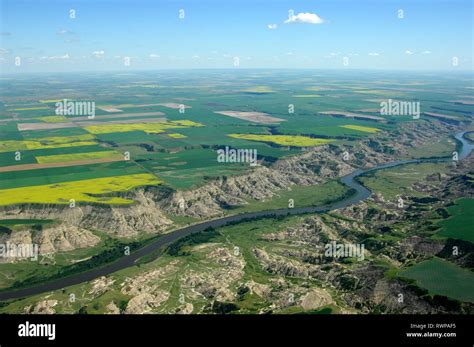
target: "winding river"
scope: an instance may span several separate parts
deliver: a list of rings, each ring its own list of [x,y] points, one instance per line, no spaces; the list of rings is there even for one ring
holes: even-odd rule
[[[393,167],[406,164],[426,162],[446,162],[452,160],[451,158],[440,158],[438,159],[421,159],[398,161],[385,164],[372,168],[364,170],[359,169],[341,178],[341,182],[353,190],[353,194],[341,200],[331,203],[325,205],[273,210],[238,214],[204,222],[173,231],[163,236],[132,253],[104,266],[88,271],[25,288],[16,290],[0,292],[0,301],[3,301],[25,297],[59,289],[93,280],[99,277],[109,275],[122,269],[136,265],[137,260],[145,256],[161,250],[164,246],[168,245],[181,238],[194,233],[200,232],[210,227],[217,228],[230,224],[258,218],[316,213],[322,213],[356,204],[361,201],[366,199],[371,195],[371,191],[357,182],[355,178],[369,172]],[[464,138],[466,131],[458,133],[454,136],[460,143],[458,160],[462,160],[470,154],[474,147],[474,145]]]

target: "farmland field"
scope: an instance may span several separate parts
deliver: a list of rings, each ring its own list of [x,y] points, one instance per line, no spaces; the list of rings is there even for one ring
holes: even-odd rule
[[[39,156],[35,157],[39,164],[40,163],[63,162],[89,159],[104,158],[110,157],[119,154],[113,151],[98,151],[100,152],[95,152],[68,154],[59,155]]]
[[[462,83],[455,86],[452,81],[430,80],[430,88],[439,98],[427,97],[422,85],[414,92],[398,90],[400,84],[417,83],[417,78],[401,74],[380,86],[376,79],[366,79],[354,71],[349,77],[318,71],[327,78],[317,84],[310,76],[316,72],[300,72],[281,71],[276,74],[266,71],[243,70],[239,76],[229,70],[222,74],[210,71],[204,84],[199,72],[177,73],[171,78],[164,72],[151,73],[147,78],[148,83],[142,83],[140,74],[117,80],[106,76],[93,78],[95,85],[91,87],[88,79],[74,79],[74,85],[89,94],[99,106],[93,119],[84,116],[55,115],[55,104],[63,99],[78,100],[78,96],[63,91],[65,80],[59,80],[46,92],[40,93],[33,99],[23,101],[17,98],[24,85],[12,79],[5,79],[5,87],[12,91],[4,104],[1,119],[4,123],[0,143],[0,187],[25,187],[29,178],[33,187],[37,182],[50,184],[72,181],[71,174],[89,179],[116,176],[113,163],[104,163],[105,159],[129,156],[126,170],[154,175],[164,186],[179,190],[199,187],[213,179],[239,175],[256,169],[242,163],[228,163],[222,165],[216,161],[216,150],[224,147],[256,150],[259,165],[267,166],[279,159],[298,155],[312,147],[343,144],[351,146],[370,136],[383,136],[414,120],[407,116],[381,116],[371,112],[389,92],[421,99],[425,108],[434,110],[464,87]],[[408,150],[407,157],[446,155],[454,148],[454,142],[443,137],[439,145],[416,146]],[[456,114],[460,120],[466,119],[470,105],[455,105],[446,114]],[[76,168],[51,170],[33,164],[77,163]],[[113,93],[102,96],[95,91],[105,87],[113,88]],[[13,181],[7,171],[20,172]],[[422,117],[421,123],[432,122]],[[162,80],[158,86],[153,79]],[[452,89],[446,93],[446,84]],[[155,90],[161,94],[156,98]],[[292,109],[287,108],[291,100]]]
[[[51,203],[56,204],[69,204],[71,199],[80,202],[90,202],[114,205],[119,204],[131,204],[133,201],[124,198],[100,196],[110,193],[119,192],[124,192],[139,186],[152,185],[156,185],[161,182],[154,176],[149,174],[138,174],[136,175],[114,176],[110,177],[80,180],[71,182],[57,183],[46,185],[5,189],[0,190],[0,205],[26,204],[30,204],[34,203],[39,204],[43,203],[47,204]]]
[[[446,237],[468,241],[474,244],[474,233],[473,229],[474,215],[474,199],[460,199],[456,201],[454,206],[447,207],[451,216],[447,219],[439,223],[441,230],[435,235],[442,237]]]
[[[421,287],[425,288],[434,293],[443,295],[463,301],[474,302],[474,274],[470,271],[461,268],[447,261],[437,258],[423,262],[402,272],[401,276],[413,279],[417,281]]]
[[[307,147],[315,146],[325,144],[331,142],[331,140],[323,139],[315,139],[307,137],[294,135],[257,135],[249,134],[251,135],[237,134],[229,134],[229,136],[233,138],[254,141],[268,142],[273,143],[284,146]]]

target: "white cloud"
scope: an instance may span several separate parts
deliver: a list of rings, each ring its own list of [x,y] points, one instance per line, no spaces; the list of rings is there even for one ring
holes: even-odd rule
[[[64,40],[65,43],[75,43],[80,42],[80,39],[76,37],[72,38],[69,38]]]
[[[341,53],[337,52],[332,52],[328,55],[324,56],[324,58],[332,58],[337,56]]]
[[[413,55],[415,53],[411,52],[413,51],[407,50],[406,49],[405,54],[409,55]]]
[[[42,60],[66,60],[70,59],[69,53],[68,55],[67,53],[61,56],[43,56],[38,59]]]
[[[153,53],[149,55],[149,58],[152,59],[160,58],[160,55],[156,54],[153,54]]]
[[[269,24],[267,25],[268,29],[273,30],[277,29],[277,24]]]
[[[314,13],[298,13],[297,15],[293,15],[288,18],[288,19],[284,21],[285,24],[294,23],[301,23],[316,24],[320,24],[324,23],[324,20],[316,14]]]
[[[380,54],[376,52],[372,52],[367,54],[370,56],[379,56]]]
[[[357,53],[348,53],[349,56],[359,56],[359,54]]]
[[[200,56],[198,55],[193,55],[192,58],[195,59],[200,59]]]
[[[421,53],[422,54],[431,54],[432,52],[428,50],[426,50]]]
[[[293,55],[293,52],[290,51],[286,53],[286,55],[291,56]]]
[[[92,56],[93,55],[98,58],[102,57],[105,53],[103,50],[99,50],[101,51],[96,51],[92,52]]]
[[[62,29],[58,31],[55,33],[58,35],[75,35],[75,33],[66,29]]]

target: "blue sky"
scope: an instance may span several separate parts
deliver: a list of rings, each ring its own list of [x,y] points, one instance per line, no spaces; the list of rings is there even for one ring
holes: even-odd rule
[[[109,0],[55,1],[51,0],[1,0],[0,63],[3,72],[81,71],[192,68],[277,68],[360,69],[473,70],[473,9],[471,0],[361,0],[357,1],[343,0],[300,1],[260,0],[193,1]],[[20,57],[21,65],[15,65],[15,57]],[[70,18],[70,9],[75,10],[75,18]],[[180,10],[184,10],[184,18],[179,18]],[[457,65],[453,67],[453,57],[457,57]],[[399,10],[403,10],[403,18],[399,18]],[[293,16],[289,18],[289,10],[293,10]]]

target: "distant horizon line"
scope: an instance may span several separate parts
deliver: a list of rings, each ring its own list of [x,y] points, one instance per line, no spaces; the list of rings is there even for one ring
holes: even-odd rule
[[[12,71],[6,72],[0,71],[0,76],[18,75],[37,74],[70,74],[93,73],[97,74],[104,73],[110,73],[131,74],[141,72],[159,72],[182,71],[232,71],[236,72],[240,71],[261,70],[299,71],[320,71],[343,72],[396,72],[419,73],[461,73],[474,74],[474,69],[460,70],[462,69],[440,69],[436,70],[428,69],[397,69],[375,68],[350,68],[346,69],[340,68],[309,68],[311,67],[297,68],[269,67],[264,67],[244,68],[240,67],[236,68],[208,68],[185,67],[181,68],[167,68],[149,69],[119,70],[88,70],[66,71]]]

